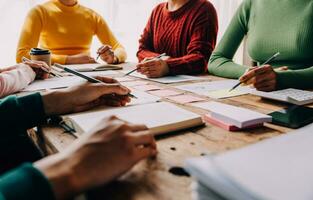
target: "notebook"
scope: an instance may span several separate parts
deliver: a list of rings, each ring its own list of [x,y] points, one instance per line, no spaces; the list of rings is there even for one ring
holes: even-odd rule
[[[65,123],[76,130],[76,135],[78,136],[90,130],[99,123],[101,119],[114,115],[122,119],[131,123],[140,124],[144,124],[150,129],[151,133],[157,135],[171,132],[193,127],[198,126],[203,124],[201,116],[191,112],[178,107],[172,104],[164,102],[159,102],[155,103],[142,104],[138,105],[114,108],[110,107],[105,107],[92,111],[69,115],[63,116]]]
[[[290,88],[288,89],[281,90],[270,92],[264,92],[255,90],[251,91],[251,94],[265,98],[266,98],[279,101],[286,102],[297,105],[304,105],[308,104],[313,103],[313,92],[309,91],[302,90]]]
[[[63,67],[67,67],[71,69],[73,69],[80,72],[100,71],[113,70],[119,70],[124,68],[120,65],[116,65],[104,63],[92,63],[90,64],[76,64],[66,65],[62,65]],[[58,71],[64,71],[60,69],[59,69]]]
[[[144,75],[141,74],[137,72],[133,72],[133,73],[129,75],[132,76],[148,80],[160,83],[168,84],[175,83],[190,81],[202,80],[202,78],[194,76],[182,75],[173,76],[169,76],[158,78],[148,78]],[[126,73],[129,71],[125,71]]]
[[[312,157],[313,147],[313,124],[299,130],[270,139],[236,150],[217,155],[199,158],[194,158],[186,160],[186,170],[192,174],[201,184],[225,198],[237,200],[247,199],[288,200],[311,200],[313,196],[313,192],[312,188],[313,182],[313,161]]]
[[[272,117],[268,115],[263,114],[247,109],[233,106],[217,102],[206,102],[202,103],[196,103],[192,104],[193,106],[207,110],[211,111],[211,117],[230,125],[233,125],[241,129],[249,127],[267,122],[271,122],[272,121]]]

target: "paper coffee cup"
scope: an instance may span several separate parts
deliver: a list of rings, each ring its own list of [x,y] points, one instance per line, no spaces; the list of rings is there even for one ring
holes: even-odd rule
[[[30,52],[30,53],[31,60],[41,61],[46,62],[48,66],[51,66],[51,54],[49,50],[37,48],[32,48]]]

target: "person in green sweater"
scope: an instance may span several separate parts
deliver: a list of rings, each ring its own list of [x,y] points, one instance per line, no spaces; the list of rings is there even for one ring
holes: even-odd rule
[[[144,125],[137,125],[129,124],[114,117],[102,120],[93,130],[85,134],[74,142],[71,146],[64,151],[33,163],[25,163],[21,166],[11,171],[4,174],[0,177],[0,200],[10,200],[27,199],[38,200],[67,199],[87,190],[109,182],[123,174],[134,165],[141,160],[156,155],[157,152],[154,137],[149,133]],[[22,97],[11,96],[0,100],[0,107],[1,141],[17,135],[27,135],[26,130],[42,123],[50,116],[82,111],[87,110],[96,106],[105,104],[106,105],[123,106],[130,100],[127,95],[130,91],[112,79],[99,77],[97,78],[107,84],[91,83],[86,83],[63,90],[59,90],[43,94],[37,93]],[[0,147],[0,151],[7,151],[8,146],[3,143]],[[13,148],[20,148],[18,145]]]
[[[291,0],[244,0],[231,22],[228,28],[219,44],[212,54],[209,63],[209,72],[214,75],[234,79],[240,78],[243,83],[251,83],[259,90],[266,91],[270,91],[287,88],[291,88],[308,89],[313,88],[313,47],[312,43],[313,39],[313,4],[311,0],[303,0],[299,1]],[[262,68],[250,68],[234,63],[232,59],[245,35],[247,38],[247,47],[249,55],[252,59],[260,64],[277,52],[280,52],[280,56],[276,60]]]

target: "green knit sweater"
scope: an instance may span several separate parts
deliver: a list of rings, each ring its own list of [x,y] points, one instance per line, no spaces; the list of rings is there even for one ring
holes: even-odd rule
[[[4,141],[9,138],[21,134],[25,134],[26,130],[35,126],[41,123],[45,120],[45,115],[43,107],[41,95],[38,93],[18,98],[12,96],[4,99],[0,99],[0,113],[1,141]],[[15,200],[22,199],[43,200],[41,199],[50,200],[55,199],[50,183],[42,173],[30,164],[24,164],[24,165],[1,176],[0,177],[0,200]],[[4,142],[1,142],[0,151],[8,148]],[[18,146],[13,147],[18,149]]]
[[[304,89],[313,88],[313,0],[244,0],[231,22],[228,28],[218,46],[212,54],[209,64],[209,72],[214,75],[229,78],[239,78],[245,71],[247,67],[234,63],[232,59],[240,44],[244,37],[247,36],[247,49],[250,56],[256,62],[261,63],[277,52],[282,53],[274,62],[270,63],[274,68],[282,66],[288,66],[290,70],[277,73],[278,88],[300,88]]]

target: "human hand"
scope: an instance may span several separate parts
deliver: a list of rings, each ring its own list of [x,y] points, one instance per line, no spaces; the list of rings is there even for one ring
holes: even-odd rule
[[[47,79],[49,76],[50,68],[46,62],[41,61],[31,60],[32,61],[28,61],[22,62],[32,68],[35,73],[36,73],[36,79]]]
[[[55,193],[56,199],[66,199],[92,188],[105,184],[117,178],[122,175],[140,161],[147,158],[157,156],[156,144],[153,135],[146,131],[146,127],[142,125],[135,125],[124,122],[113,117],[103,120],[91,131],[85,134],[74,142],[68,149],[56,155],[48,157],[34,164],[47,178],[50,182]]]
[[[130,98],[127,96],[130,92],[130,90],[124,86],[120,84],[115,80],[111,78],[103,77],[95,77],[104,83],[94,83],[86,82],[82,84],[62,90],[58,90],[44,94],[42,96],[45,113],[49,116],[84,111],[100,105],[119,106],[123,106],[127,103],[130,102]]]
[[[248,70],[242,77],[240,77],[239,81],[243,83],[243,84],[250,85],[252,84],[256,89],[262,91],[266,91],[266,92],[275,90],[277,85],[277,75],[271,65],[265,65],[262,67],[253,67]]]
[[[79,54],[75,55],[67,56],[66,60],[66,64],[81,64],[96,63],[95,59],[86,54]]]
[[[101,56],[99,57],[104,61],[109,64],[117,63],[118,61],[117,62],[117,58],[118,57],[114,56],[114,51],[112,51],[112,47],[108,45],[104,45],[98,49],[97,54]]]
[[[149,78],[156,78],[166,76],[168,73],[169,75],[169,68],[166,62],[167,61],[165,61],[161,59],[150,59],[137,65],[137,71],[142,74],[147,76]]]

